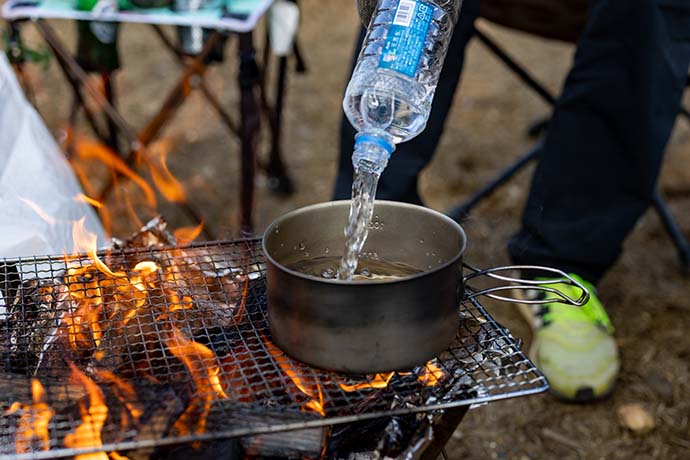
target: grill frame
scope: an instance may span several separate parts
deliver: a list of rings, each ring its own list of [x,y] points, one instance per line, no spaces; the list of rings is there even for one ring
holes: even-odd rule
[[[548,390],[548,382],[524,354],[510,332],[495,321],[475,297],[470,296],[458,307],[461,317],[460,336],[437,361],[450,377],[433,389],[422,387],[410,377],[397,373],[388,389],[350,392],[334,387],[332,383],[351,379],[342,375],[313,369],[288,359],[293,368],[306,371],[301,377],[310,372],[323,389],[325,402],[335,404],[327,409],[326,416],[317,418],[300,410],[305,404],[296,402],[286,403],[286,398],[259,399],[258,403],[224,404],[220,412],[226,422],[237,421],[239,425],[202,434],[104,443],[97,448],[54,448],[50,450],[19,454],[9,451],[5,441],[0,444],[0,460],[59,458],[100,451],[121,451],[296,430],[309,429],[382,417],[448,409],[540,393]],[[232,276],[246,276],[252,304],[257,310],[247,315],[259,344],[263,343],[264,353],[268,353],[260,335],[262,331],[268,334],[266,318],[265,259],[259,238],[194,244],[184,249],[156,248],[134,248],[100,253],[101,257],[115,263],[121,259],[129,266],[132,260],[161,257],[179,257],[179,250],[198,258],[191,266],[202,266],[210,253],[211,265],[215,271],[229,271]],[[18,259],[0,259],[0,271],[5,268],[0,283],[4,299],[17,284],[7,267],[15,267],[15,273],[24,283],[38,275],[48,279],[59,279],[69,263],[61,257],[33,257]],[[77,421],[67,422],[63,428],[54,417],[50,426],[62,436],[78,425]],[[282,384],[290,384],[275,359],[268,357]],[[259,372],[271,395],[280,391],[279,387],[273,388],[277,381],[266,382],[268,373]],[[0,327],[10,330],[6,320],[10,317],[6,304],[4,314],[0,305]],[[91,263],[87,256],[72,257],[71,264],[86,265]],[[460,368],[473,361],[478,364],[473,373],[461,372]],[[429,391],[422,403],[415,402],[419,392],[414,389]],[[393,407],[397,396],[408,402],[407,407]],[[5,429],[9,426],[7,415],[0,417],[0,428]],[[361,407],[363,400],[372,398],[375,393],[377,402]],[[462,385],[468,379],[473,383],[469,390]],[[276,408],[278,413],[290,419],[276,420]],[[8,436],[1,439],[11,440],[12,430],[10,425]],[[245,346],[250,347],[240,331]],[[30,384],[29,376],[21,378]],[[500,374],[513,368],[512,373]]]

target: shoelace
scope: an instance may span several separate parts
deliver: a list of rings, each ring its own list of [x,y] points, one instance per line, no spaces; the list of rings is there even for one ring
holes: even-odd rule
[[[565,321],[594,323],[606,330],[610,334],[614,334],[614,328],[603,306],[596,295],[596,290],[594,286],[577,275],[569,274],[589,290],[590,294],[590,299],[588,303],[581,307],[575,307],[555,302],[535,307],[534,312],[541,320],[544,325],[552,322]],[[556,283],[548,286],[557,289],[564,294],[570,297],[575,298],[579,297],[580,291],[578,287],[560,283]],[[537,298],[546,300],[559,298],[554,294],[542,291],[538,294]]]

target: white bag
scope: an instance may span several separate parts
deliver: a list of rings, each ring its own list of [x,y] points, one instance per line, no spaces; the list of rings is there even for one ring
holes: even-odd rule
[[[0,53],[0,258],[10,258],[40,255],[57,255],[73,252],[72,227],[74,222],[85,216],[85,228],[98,236],[99,248],[106,242],[105,232],[92,208],[86,204],[74,199],[78,194],[83,193],[75,176],[61,150],[37,113],[25,98],[12,69],[4,53]],[[32,202],[55,222],[49,223],[27,203]],[[4,310],[2,295],[0,290],[0,315]]]

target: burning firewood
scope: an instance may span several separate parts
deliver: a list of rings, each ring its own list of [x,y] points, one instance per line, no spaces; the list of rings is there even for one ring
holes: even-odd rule
[[[32,279],[24,282],[20,285],[14,299],[9,303],[6,326],[9,331],[8,346],[9,359],[10,371],[25,374],[31,372],[37,363],[43,349],[47,337],[58,323],[58,318],[70,307],[68,291],[64,285],[42,280]]]
[[[65,358],[91,369],[118,371],[127,370],[134,374],[148,372],[157,377],[169,373],[171,366],[161,341],[175,329],[191,340],[212,328],[228,327],[240,320],[242,299],[246,295],[248,278],[230,269],[230,264],[211,251],[172,249],[153,254],[109,252],[104,258],[107,264],[93,255],[91,260],[78,259],[64,272],[62,284],[41,286],[46,293],[40,298],[42,307],[31,317],[23,316],[17,320],[26,330],[16,327],[14,341],[19,343],[32,342],[33,347],[23,347],[31,356],[22,362],[35,363],[37,374],[51,373],[52,369],[64,369]],[[174,237],[167,231],[165,222],[157,217],[134,236],[118,246],[131,249],[141,245],[148,247],[174,243]],[[27,294],[22,290],[17,305],[24,305]],[[33,317],[46,323],[46,327],[34,327]]]

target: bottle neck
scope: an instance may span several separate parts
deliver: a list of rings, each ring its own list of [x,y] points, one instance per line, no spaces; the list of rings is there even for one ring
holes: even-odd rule
[[[356,137],[354,150],[352,159],[355,170],[361,169],[365,169],[379,176],[385,168],[391,155],[395,149],[395,145],[385,137],[378,135],[367,133],[359,133]]]

